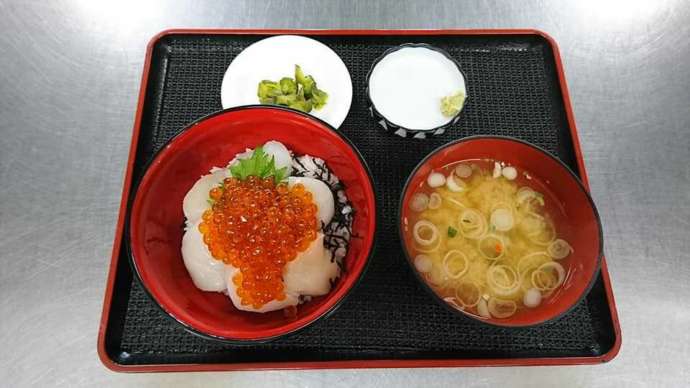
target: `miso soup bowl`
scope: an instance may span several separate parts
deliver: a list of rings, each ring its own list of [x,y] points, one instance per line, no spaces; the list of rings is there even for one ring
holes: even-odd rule
[[[476,136],[462,139],[444,145],[433,151],[418,164],[407,180],[400,200],[398,218],[400,238],[408,263],[424,289],[430,293],[435,301],[456,314],[491,325],[506,327],[530,327],[556,320],[569,312],[586,296],[596,280],[603,254],[603,236],[598,212],[590,195],[574,172],[548,152],[534,145],[513,138],[496,136]],[[509,318],[484,318],[457,308],[443,300],[415,267],[411,249],[407,245],[405,237],[413,227],[407,223],[411,213],[409,203],[416,190],[426,183],[426,179],[432,171],[453,162],[470,159],[491,159],[505,162],[517,168],[520,174],[526,170],[540,185],[536,189],[544,194],[545,200],[562,209],[563,215],[553,214],[558,234],[558,226],[566,222],[569,232],[568,241],[575,251],[567,258],[570,262],[569,270],[563,284],[549,297],[543,299],[540,305],[531,309],[523,308]]]

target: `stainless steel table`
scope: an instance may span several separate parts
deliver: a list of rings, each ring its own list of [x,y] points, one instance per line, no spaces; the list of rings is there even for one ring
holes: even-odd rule
[[[268,1],[264,2],[194,1],[77,1],[33,2],[0,0],[0,386],[213,386],[244,385],[315,386],[461,386],[690,386],[690,151],[690,4],[679,1],[576,1],[569,2],[415,1]],[[105,370],[96,357],[96,335],[146,41],[155,33],[168,27],[341,28],[539,28],[551,34],[560,44],[593,194],[603,217],[607,257],[624,333],[621,354],[608,365],[580,367],[245,372],[193,374],[122,375]]]

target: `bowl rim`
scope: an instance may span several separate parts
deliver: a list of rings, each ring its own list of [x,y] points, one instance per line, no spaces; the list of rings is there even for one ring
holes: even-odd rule
[[[424,139],[427,135],[432,136],[443,134],[449,128],[457,123],[461,118],[470,98],[468,91],[468,79],[459,62],[445,50],[437,46],[426,43],[418,43],[408,42],[387,49],[373,61],[365,77],[365,95],[373,116],[382,120],[386,123],[386,131],[388,132],[394,129],[406,131],[406,137],[410,137],[415,138],[415,135],[424,134],[420,139]],[[374,69],[386,56],[395,52],[407,48],[422,48],[437,52],[444,56],[453,63],[460,73],[463,78],[465,85],[465,97],[462,108],[445,123],[429,129],[420,129],[410,128],[396,123],[392,121],[378,110],[374,101],[371,97],[370,79]]]
[[[319,321],[333,314],[360,284],[370,265],[371,259],[376,249],[378,208],[374,180],[369,166],[361,153],[351,140],[328,123],[318,118],[297,110],[281,106],[273,105],[252,104],[233,107],[219,110],[203,116],[187,124],[164,143],[158,149],[144,164],[142,170],[133,182],[134,189],[130,195],[124,225],[124,237],[127,241],[126,248],[129,265],[135,279],[141,286],[147,296],[166,318],[178,324],[188,332],[202,338],[239,346],[248,346],[267,343],[272,341],[299,333]],[[352,284],[334,304],[304,324],[286,332],[270,336],[249,339],[220,336],[204,332],[181,320],[170,311],[160,304],[143,280],[137,266],[131,237],[132,213],[143,180],[152,165],[164,150],[184,133],[191,129],[201,122],[217,116],[235,111],[253,110],[260,109],[278,110],[296,114],[310,120],[314,120],[329,130],[333,132],[350,147],[358,158],[372,188],[373,208],[371,216],[374,220],[372,224],[372,235],[371,244],[364,258],[365,262],[359,274]]]
[[[401,193],[398,205],[398,211],[396,220],[400,242],[406,261],[417,280],[425,291],[429,293],[436,302],[456,315],[486,325],[493,327],[513,329],[532,328],[556,321],[570,312],[586,298],[595,284],[600,272],[603,255],[603,231],[600,216],[593,200],[589,192],[578,177],[565,163],[543,148],[523,140],[508,136],[496,135],[474,135],[451,141],[440,146],[431,151],[419,162],[408,176]],[[457,144],[485,139],[491,139],[518,143],[529,147],[543,154],[554,161],[567,172],[585,196],[593,212],[597,227],[599,240],[598,251],[594,270],[588,284],[574,303],[560,313],[541,321],[525,325],[515,324],[502,324],[487,320],[477,318],[473,315],[454,308],[438,296],[427,282],[415,268],[410,254],[404,242],[404,235],[401,221],[403,212],[405,195],[415,174],[427,163],[430,158],[445,149]]]

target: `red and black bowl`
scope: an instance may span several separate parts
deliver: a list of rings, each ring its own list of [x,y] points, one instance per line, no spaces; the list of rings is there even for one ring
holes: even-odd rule
[[[153,301],[171,318],[192,333],[208,338],[238,344],[247,344],[269,341],[300,330],[333,312],[353,289],[365,271],[374,243],[376,208],[372,178],[365,161],[350,141],[325,122],[303,113],[279,107],[248,106],[229,109],[209,115],[191,124],[172,139],[153,157],[139,183],[129,216],[128,227],[131,263],[137,278]],[[241,311],[235,308],[227,296],[220,293],[202,291],[196,288],[184,265],[181,254],[184,217],[182,209],[183,198],[198,178],[214,166],[224,166],[238,153],[262,144],[270,140],[280,141],[297,155],[308,154],[325,160],[328,166],[344,183],[346,193],[354,209],[353,235],[344,262],[344,270],[329,293],[298,306],[296,317],[286,317],[282,311],[261,314]]]
[[[406,182],[399,204],[398,224],[401,242],[410,267],[422,285],[436,301],[455,313],[487,324],[504,327],[530,327],[558,319],[572,309],[586,296],[596,280],[603,254],[603,236],[599,216],[592,198],[575,174],[564,164],[545,150],[523,141],[507,137],[495,136],[475,136],[458,140],[439,147],[422,160],[413,171]],[[557,227],[565,226],[567,240],[575,251],[568,258],[569,270],[563,283],[556,292],[535,308],[518,310],[516,314],[508,318],[485,318],[457,309],[442,299],[415,266],[406,228],[411,214],[409,203],[416,190],[422,186],[431,172],[456,161],[486,159],[502,161],[530,174],[538,191],[544,194],[547,205],[560,211],[550,213]]]

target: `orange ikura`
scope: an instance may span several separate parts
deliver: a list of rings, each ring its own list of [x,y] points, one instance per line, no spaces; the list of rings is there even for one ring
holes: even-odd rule
[[[299,253],[305,251],[316,238],[320,226],[316,215],[318,210],[309,191],[302,184],[297,184],[290,188],[284,183],[275,183],[273,177],[263,179],[251,175],[244,181],[234,178],[226,178],[221,186],[210,190],[212,208],[204,212],[199,228],[204,240],[214,258],[232,265],[241,271],[231,279],[237,287],[237,292],[242,304],[258,308],[272,300],[282,301],[286,298],[282,276],[285,265],[296,258]]]

